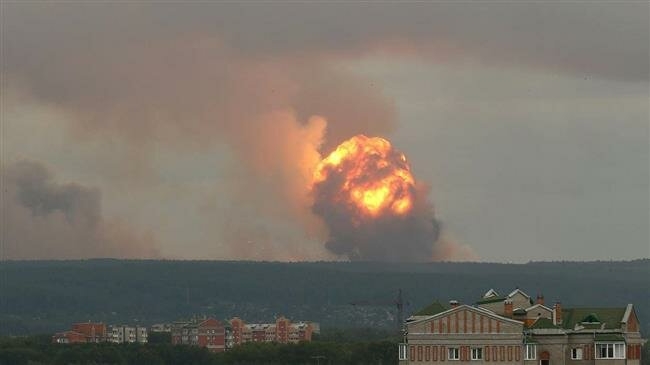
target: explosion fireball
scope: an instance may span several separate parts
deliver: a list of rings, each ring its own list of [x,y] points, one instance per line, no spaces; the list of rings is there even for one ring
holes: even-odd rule
[[[357,135],[339,145],[333,152],[319,163],[314,174],[314,184],[318,185],[331,178],[341,180],[341,185],[334,199],[339,203],[347,205],[352,209],[356,209],[360,214],[375,217],[386,214],[401,215],[407,214],[413,206],[415,187],[415,182],[405,158],[403,154],[393,149],[391,145],[387,140],[377,137],[370,138],[363,135]]]
[[[389,141],[382,138],[357,135],[343,142],[332,152],[318,163],[313,173],[312,192],[314,200],[313,211],[324,220],[329,230],[329,239],[326,243],[326,247],[335,254],[344,255],[353,260],[404,261],[431,261],[433,246],[438,237],[438,224],[434,217],[432,208],[423,197],[427,195],[420,193],[404,154],[393,148]]]

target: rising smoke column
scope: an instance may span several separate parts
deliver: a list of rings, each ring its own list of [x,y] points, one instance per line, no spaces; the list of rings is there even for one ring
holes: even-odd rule
[[[390,142],[382,138],[358,135],[342,143],[329,155],[321,161],[315,169],[312,190],[314,200],[313,212],[323,219],[330,231],[326,247],[335,254],[347,256],[350,260],[404,261],[431,261],[434,251],[434,243],[438,239],[439,227],[430,204],[426,200],[426,193],[415,181],[405,156],[391,146]]]

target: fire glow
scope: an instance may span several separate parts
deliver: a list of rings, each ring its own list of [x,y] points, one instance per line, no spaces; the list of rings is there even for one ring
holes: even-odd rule
[[[335,189],[332,197],[338,204],[342,204],[363,216],[372,218],[385,215],[404,216],[410,212],[413,206],[415,189],[415,181],[411,173],[410,168],[404,155],[393,148],[389,141],[379,137],[368,137],[364,135],[357,135],[343,142],[317,165],[313,178],[314,189],[319,190],[320,185],[326,184]]]

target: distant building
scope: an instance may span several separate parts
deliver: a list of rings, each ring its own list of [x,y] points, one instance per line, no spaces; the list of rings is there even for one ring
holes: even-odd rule
[[[174,322],[171,327],[171,336],[172,344],[177,345],[188,345],[204,347],[213,352],[221,352],[225,351],[225,327],[221,322],[213,318],[204,318],[198,319],[196,318],[189,321],[184,321]]]
[[[52,338],[52,342],[65,344],[74,343],[92,343],[105,342],[107,339],[107,334],[106,325],[102,323],[96,323],[89,322],[85,323],[77,323],[73,324],[71,330],[54,334]]]
[[[639,333],[639,324],[633,305],[614,308],[564,308],[558,302],[551,309],[545,305],[543,296],[538,295],[535,301],[518,288],[504,297],[490,288],[474,306],[451,301],[448,306],[435,302],[418,312],[407,320],[405,342],[399,346],[399,361],[400,365],[453,361],[475,365],[482,363],[500,363],[507,365],[639,365],[641,361],[641,346],[644,342]]]
[[[313,333],[317,333],[318,325],[310,322],[293,322],[282,316],[276,319],[275,323],[245,323],[242,319],[235,317],[230,320],[232,343],[233,346],[249,342],[267,342],[290,343],[297,343],[303,341],[311,341]]]
[[[92,343],[105,342],[107,339],[107,328],[106,324],[102,323],[96,323],[89,322],[85,323],[74,323],[72,326],[72,331],[77,332],[83,334],[86,338],[86,342],[94,342]]]
[[[86,343],[86,336],[81,333],[73,331],[66,331],[62,332],[53,334],[52,341],[53,343],[66,344],[82,343]]]
[[[151,326],[151,332],[171,332],[171,324],[167,323],[162,323],[160,324],[155,324]]]
[[[114,325],[107,328],[107,325],[103,323],[96,323],[88,322],[86,323],[76,323],[72,325],[71,330],[54,334],[52,338],[53,343],[69,344],[74,343],[96,343],[103,342],[126,343],[146,343],[148,338],[146,327],[136,326]]]
[[[148,343],[148,336],[146,327],[138,326],[131,326],[119,325],[117,326],[110,326],[109,337],[108,341],[115,343]]]

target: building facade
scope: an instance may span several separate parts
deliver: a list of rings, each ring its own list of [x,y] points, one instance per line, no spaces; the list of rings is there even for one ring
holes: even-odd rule
[[[115,325],[117,326],[110,326],[109,336],[109,341],[115,343],[148,343],[147,327],[137,326]]]
[[[222,352],[226,349],[225,344],[226,330],[223,324],[219,321],[213,318],[202,318],[200,319],[194,319],[187,321],[174,322],[171,327],[171,340],[173,345],[188,345],[204,347],[213,352]]]
[[[65,331],[63,332],[55,333],[52,338],[53,343],[63,344],[86,343],[86,336],[78,332],[72,331]]]
[[[96,343],[103,342],[126,343],[145,343],[149,340],[146,327],[121,325],[114,325],[108,326],[103,323],[96,323],[89,322],[85,323],[75,323],[71,326],[71,330],[57,333],[52,336],[52,343],[70,344],[71,343]]]
[[[52,343],[93,343],[104,342],[108,339],[106,325],[102,323],[84,322],[82,323],[74,323],[72,326],[70,331],[66,331],[54,334],[52,338]]]
[[[276,319],[275,323],[246,323],[241,318],[235,317],[230,320],[231,336],[233,346],[249,342],[267,342],[290,343],[297,343],[303,341],[311,341],[312,335],[317,330],[318,326],[309,322],[292,322],[286,318],[281,316]]]
[[[404,342],[399,345],[399,361],[400,365],[436,363],[448,361],[476,365],[483,363],[497,363],[503,365],[640,365],[641,346],[644,342],[639,333],[639,323],[632,303],[622,308],[563,308],[558,302],[551,309],[545,305],[543,296],[538,295],[535,301],[525,293],[518,289],[503,297],[490,288],[473,306],[452,301],[447,306],[435,302],[409,318],[406,323]]]

